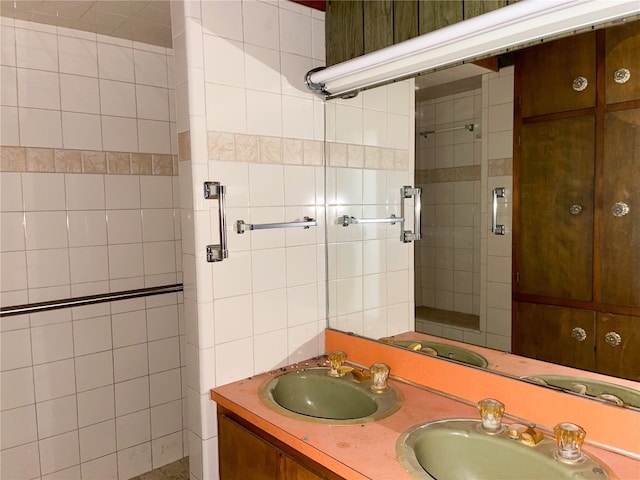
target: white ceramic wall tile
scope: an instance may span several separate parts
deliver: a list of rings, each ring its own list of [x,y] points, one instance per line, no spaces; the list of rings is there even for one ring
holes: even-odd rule
[[[152,447],[153,467],[154,469],[176,461],[183,457],[183,432],[181,431],[170,435],[155,439],[151,443]]]
[[[142,208],[173,208],[173,203],[172,196],[167,192],[171,192],[171,177],[165,176],[140,176],[140,182],[141,204]]]
[[[154,374],[149,377],[150,386],[149,387],[151,406],[155,406],[159,405],[182,398],[181,373],[179,368]]]
[[[137,109],[137,116],[140,118],[155,120],[169,121],[169,105],[168,90],[164,88],[155,87],[143,85],[136,85],[135,90]]]
[[[111,330],[111,319],[109,316],[86,319],[73,322],[74,347],[76,355],[83,355],[95,353],[112,349]]]
[[[79,448],[78,435],[76,431],[45,439],[39,441],[40,464],[42,474],[48,474],[80,463],[79,454]]]
[[[147,343],[115,349],[113,350],[114,366],[114,377],[116,382],[121,382],[144,376],[149,374],[149,366]]]
[[[0,379],[3,387],[0,393],[1,409],[6,410],[34,403],[33,368],[21,368],[0,373]]]
[[[211,35],[204,35],[203,40],[203,46],[207,54],[204,59],[205,80],[212,83],[240,87],[245,87],[245,71],[243,46],[242,42],[238,42],[228,39]],[[220,68],[221,64],[226,67]]]
[[[286,330],[276,330],[276,331],[254,336],[254,369],[256,373],[267,371],[288,365],[288,343]]]
[[[165,339],[148,342],[149,373],[156,373],[178,368],[180,366],[179,347],[179,340],[177,336]]]
[[[0,63],[3,65],[15,66],[16,64],[15,32],[15,28],[8,25],[3,25],[0,33],[1,37],[1,46]]]
[[[76,75],[60,74],[60,88],[61,106],[62,110],[66,111],[98,114],[100,111],[100,93],[98,79]]]
[[[254,342],[253,338],[248,338],[218,345],[215,350],[215,370],[216,386],[223,385],[240,379],[249,377],[254,374],[253,347]]]
[[[100,211],[74,211],[67,213],[67,217],[69,241],[69,247],[75,247],[105,245],[107,244],[107,234],[105,217],[105,213]]]
[[[83,39],[66,37],[67,36],[58,36],[59,64],[60,73],[65,73],[88,76],[97,77],[98,71],[97,46],[96,42]]]
[[[77,394],[77,409],[78,425],[80,428],[98,423],[111,419],[115,417],[114,390],[113,384],[105,387],[95,389]]]
[[[100,78],[130,82],[134,82],[134,73],[133,50],[122,46],[98,42],[97,46],[99,75]]]
[[[102,139],[100,117],[96,115],[80,113],[74,113],[62,112],[63,147],[67,149],[88,150],[102,150]]]
[[[124,416],[116,418],[117,446],[117,450],[122,450],[151,440],[150,411],[147,409]]]
[[[176,271],[175,254],[175,250],[174,241],[168,242],[158,242],[144,243],[143,247],[144,255],[144,271],[145,275],[152,275],[175,272]]]
[[[225,343],[243,338],[250,337],[253,332],[253,315],[251,297],[247,295],[221,299],[215,302],[214,306],[215,332],[215,339],[217,344]]]
[[[137,123],[135,119],[102,115],[101,119],[102,123],[103,149],[109,151],[138,152]]]
[[[116,451],[116,443],[115,420],[110,420],[79,429],[80,461],[84,462],[98,458]]]
[[[0,200],[3,212],[12,211],[23,211],[22,200],[22,196],[21,173],[0,172]]]
[[[0,284],[3,291],[20,290],[27,290],[27,275],[26,258],[24,252],[4,252],[0,254],[0,258],[2,262],[2,268],[0,271]]]
[[[144,409],[148,409],[150,405],[149,400],[149,377],[145,376],[137,379],[116,383],[115,388],[115,396],[116,416],[120,416]]]
[[[109,246],[109,266],[110,278],[122,278],[142,276],[144,272],[143,265],[143,252],[141,244],[127,244],[125,245],[113,245]]]
[[[176,336],[179,334],[178,327],[178,305],[163,306],[165,307],[152,308],[147,310],[148,339],[151,341]]]
[[[141,152],[145,152],[167,154],[171,154],[170,125],[168,121],[138,120],[137,124],[138,132],[138,140],[139,144],[138,149]]]
[[[314,103],[312,99],[289,96],[282,96],[282,112],[283,136],[289,138],[314,139]]]
[[[81,392],[112,384],[114,380],[113,369],[113,355],[110,350],[105,352],[83,356],[75,358],[75,380],[77,387],[77,391]]]
[[[111,210],[107,211],[107,226],[108,240],[109,244],[142,243],[142,220],[140,210]]]
[[[147,442],[118,452],[117,454],[118,460],[118,469],[119,479],[125,479],[133,477],[149,471],[152,469],[151,455],[151,444]]]
[[[278,206],[284,204],[284,170],[282,165],[271,165],[249,164],[249,183],[250,189],[249,193],[251,206]]]
[[[53,248],[63,248],[68,246],[67,235],[67,225],[65,212],[60,211],[54,212],[27,212],[24,216],[25,220],[26,242],[26,249],[29,250]]]
[[[35,387],[36,401],[39,402],[74,394],[76,390],[75,382],[74,363],[73,359],[69,359],[56,362],[42,364],[34,367],[34,383]]]
[[[18,105],[21,107],[29,107],[56,110],[60,110],[59,77],[57,73],[36,70],[17,68],[18,90]]]
[[[31,329],[32,350],[33,360],[35,365],[64,359],[73,357],[74,353],[74,348],[71,324],[67,322],[60,324],[55,324]]]
[[[167,68],[167,62],[166,55],[138,50],[134,50],[134,63],[136,83],[161,87],[168,87]]]
[[[24,200],[24,208],[26,211],[65,210],[65,195],[64,174],[49,174],[45,176],[34,173],[22,173],[22,196]],[[3,212],[5,206],[3,202]]]
[[[33,441],[37,439],[37,432],[35,404],[27,406],[4,411],[0,414],[0,418],[2,426],[2,433],[0,436],[0,448],[5,449],[13,447]]]
[[[287,285],[288,287],[318,282],[317,272],[316,251],[315,246],[302,246],[300,247],[292,247],[288,248],[286,253],[287,271]]]
[[[0,110],[0,143],[4,145],[20,145],[18,108],[12,107],[2,107]]]
[[[6,105],[16,107],[18,104],[18,86],[16,76],[16,71],[15,67],[6,67],[4,66],[0,68],[0,75],[2,75],[2,85],[0,85],[0,105]]]
[[[277,137],[282,136],[282,106],[280,94],[268,92],[251,90],[246,90],[247,126],[247,133],[254,135],[265,135]]]
[[[37,404],[37,419],[38,435],[39,439],[46,438],[75,430],[78,428],[78,419],[76,395],[69,396]]]
[[[58,59],[57,40],[56,36],[51,34],[22,28],[16,28],[15,32],[16,46],[16,60],[19,67],[58,72]]]
[[[66,285],[70,283],[69,263],[69,254],[68,249],[49,249],[47,250],[35,250],[27,252],[27,270],[28,280],[30,288],[38,288],[62,285]]]
[[[312,53],[311,17],[307,14],[299,14],[295,12],[286,10],[281,8],[279,11],[280,33],[280,49],[284,52],[288,52],[309,57],[311,57]]]
[[[288,329],[288,341],[289,355],[288,362],[291,363],[313,357],[318,354],[318,344],[317,340],[319,335],[322,335],[321,330],[320,333],[316,322],[306,324],[297,326]]]
[[[244,89],[207,83],[205,87],[206,93],[206,108],[207,130],[212,131],[221,131],[242,133],[246,131],[247,120],[246,115],[246,102]]]
[[[285,328],[287,324],[287,296],[285,288],[277,290],[272,290],[252,295],[253,303],[253,323],[254,335],[265,333]]]
[[[117,480],[118,476],[117,467],[117,457],[115,453],[87,462],[81,464],[81,470],[82,478],[95,479],[100,479]]]
[[[279,32],[278,9],[276,5],[272,5],[260,2],[242,2],[243,14],[244,41],[249,44],[258,45],[269,48],[278,50],[280,46]]]
[[[244,48],[245,54],[245,84],[247,89],[254,90],[266,91],[279,94],[281,90],[280,61],[280,56],[278,51],[260,46],[245,44]]]
[[[0,459],[2,462],[2,475],[8,478],[37,478],[40,474],[38,443],[34,442],[16,447],[11,449],[7,449],[0,452]]]
[[[175,401],[154,407],[151,410],[151,437],[154,439],[168,435],[182,430],[182,401]]]
[[[53,110],[46,110],[30,108],[19,108],[20,145],[36,147],[62,148],[62,129],[60,112]]]

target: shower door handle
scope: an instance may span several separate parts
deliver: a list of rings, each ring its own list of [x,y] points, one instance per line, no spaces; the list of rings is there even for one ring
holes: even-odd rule
[[[219,262],[228,257],[226,222],[226,208],[225,203],[226,187],[219,182],[204,182],[204,199],[217,199],[219,212],[219,236],[220,244],[207,245],[206,250],[206,256],[207,262]]]
[[[422,188],[420,187],[403,186],[401,189],[401,213],[400,217],[402,218],[401,238],[400,238],[403,243],[409,243],[412,241],[421,239],[421,196]],[[414,197],[414,231],[404,229],[404,224],[406,220],[405,209],[405,200],[412,197]]]
[[[505,188],[503,187],[493,188],[492,195],[492,232],[496,235],[505,235],[506,231],[505,225],[497,224],[497,214],[498,198],[505,198]]]

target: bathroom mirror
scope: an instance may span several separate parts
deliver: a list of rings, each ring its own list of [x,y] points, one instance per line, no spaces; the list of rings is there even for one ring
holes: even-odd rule
[[[326,102],[326,172],[328,309],[329,327],[376,340],[394,335],[405,348],[415,340],[452,343],[490,358],[489,366],[499,364],[495,372],[519,377],[544,373],[576,377],[587,376],[640,391],[640,382],[588,372],[504,353],[511,350],[511,222],[513,134],[513,70],[508,56],[502,56],[498,73],[473,64],[459,65],[362,92],[353,99],[337,99]],[[401,186],[422,187],[422,240],[404,244],[401,240],[401,229],[414,231],[413,198],[401,198]],[[491,234],[492,192],[504,187],[504,197],[498,197],[496,212],[499,224],[505,225],[506,235]],[[405,217],[404,226],[393,218]],[[410,332],[424,332],[425,337]]]

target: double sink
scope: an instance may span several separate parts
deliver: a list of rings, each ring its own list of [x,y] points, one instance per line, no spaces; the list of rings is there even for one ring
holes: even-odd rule
[[[404,469],[413,479],[508,479],[512,478],[533,479],[547,478],[560,479],[603,479],[614,478],[606,467],[584,454],[575,462],[565,463],[555,459],[556,441],[547,436],[533,447],[513,440],[503,431],[490,435],[481,429],[479,420],[467,419],[448,419],[416,425],[401,434],[396,443],[396,457]],[[403,398],[393,387],[382,393],[371,392],[371,379],[363,380],[349,372],[339,377],[330,377],[328,368],[316,367],[290,371],[273,377],[264,382],[260,389],[261,400],[270,408],[283,415],[295,417],[302,420],[336,425],[345,424],[360,424],[381,420],[397,411],[401,406]]]

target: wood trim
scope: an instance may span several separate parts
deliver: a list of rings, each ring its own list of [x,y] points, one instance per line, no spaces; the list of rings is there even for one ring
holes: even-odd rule
[[[623,315],[640,316],[640,308],[636,307],[617,305],[606,304],[598,302],[588,302],[541,296],[537,295],[523,294],[514,292],[513,297],[513,302],[522,302],[540,304],[545,304],[557,306],[561,306],[578,309],[591,310],[602,313],[620,314]]]
[[[297,462],[305,466],[310,470],[329,480],[347,480],[317,462],[304,455],[287,444],[261,429],[247,420],[218,404],[217,407],[217,413],[218,417],[223,416],[245,429],[252,434],[272,445]]]
[[[604,125],[604,114],[606,99],[605,61],[606,55],[604,30],[598,30],[596,34],[596,92],[595,131],[594,202],[593,261],[592,300],[598,306],[602,300],[602,256],[601,252],[602,242],[603,177],[604,159],[604,140],[605,136]]]
[[[292,2],[300,4],[320,11],[326,11],[326,0],[291,0]]]

